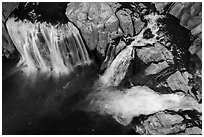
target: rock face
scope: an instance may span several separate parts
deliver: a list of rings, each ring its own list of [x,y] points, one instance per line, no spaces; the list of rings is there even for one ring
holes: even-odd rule
[[[2,5],[2,39],[3,55],[4,55],[8,58],[15,52],[15,48],[13,42],[12,42],[10,37],[6,28],[6,20],[15,7],[19,4],[15,2],[3,2]]]
[[[81,31],[83,37],[89,49],[92,50],[96,48],[99,53],[101,53],[104,57],[107,45],[107,44],[111,38],[117,37],[120,33],[119,28],[119,23],[118,19],[113,11],[109,5],[105,3],[69,3],[67,6],[66,14],[69,20],[73,22]]]
[[[185,115],[184,117],[177,114],[171,114],[168,112],[162,111],[164,112],[159,112],[151,116],[150,116],[146,119],[142,125],[138,125],[134,127],[133,127],[136,132],[140,134],[159,135],[175,134],[179,134],[180,132],[182,135],[184,131],[184,134],[201,134],[201,129],[198,127],[189,128],[185,122]],[[189,119],[191,118],[189,117],[188,117]]]
[[[192,54],[196,53],[200,58],[202,61],[202,50],[201,45],[203,44],[198,44],[201,46],[196,46],[195,48],[195,44],[196,43],[197,43],[202,36],[202,3],[200,2],[183,2],[179,3],[175,3],[170,10],[169,13],[173,15],[179,19],[180,19],[180,24],[190,30],[191,30],[192,35],[195,37],[195,41],[192,45],[190,49],[189,49],[191,53]],[[193,49],[193,52],[192,51]]]
[[[173,15],[181,20],[180,24],[188,29],[192,30],[194,28],[198,25],[201,24],[202,19],[201,15],[202,17],[201,9],[202,11],[202,3],[198,2],[188,2],[184,3],[180,2],[182,3],[175,3],[171,9],[169,13]]]

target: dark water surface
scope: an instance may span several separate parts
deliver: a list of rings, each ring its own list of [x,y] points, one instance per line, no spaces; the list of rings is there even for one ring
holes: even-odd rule
[[[109,116],[102,116],[96,113],[85,112],[79,109],[78,105],[84,99],[88,93],[92,92],[92,87],[94,83],[98,78],[95,67],[84,67],[78,68],[72,73],[68,76],[64,76],[57,79],[50,76],[45,75],[33,76],[29,78],[25,77],[22,72],[16,72],[11,74],[11,69],[15,64],[4,59],[3,60],[3,64],[2,97],[3,101],[2,112],[2,130],[3,134],[72,134],[132,134],[133,132],[130,127],[125,127],[121,125],[116,122]]]

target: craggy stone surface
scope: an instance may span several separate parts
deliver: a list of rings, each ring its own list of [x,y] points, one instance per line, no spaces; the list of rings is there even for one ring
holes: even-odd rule
[[[168,67],[169,66],[167,62],[165,61],[161,62],[157,63],[159,64],[153,63],[151,63],[150,66],[148,66],[145,70],[146,75],[151,75],[156,74],[160,72],[164,69]]]
[[[200,58],[202,60],[202,48],[203,47],[199,46],[194,47],[199,43],[201,44],[198,45],[203,45],[199,42],[202,36],[202,3],[200,2],[178,2],[180,3],[175,3],[170,10],[169,13],[180,19],[180,24],[190,30],[193,36],[194,34],[195,38],[194,42],[189,50],[190,50],[191,54],[192,54],[196,53]]]
[[[3,50],[2,50],[4,57],[5,55],[8,59],[15,51],[15,48],[12,41],[11,40],[6,28],[6,25],[5,25],[7,17],[8,17],[15,7],[17,7],[18,3],[16,2],[3,2],[2,5],[2,44]]]
[[[193,119],[187,114],[185,114],[185,116],[173,113],[172,115],[170,112],[165,112],[159,112],[155,114],[150,116],[147,118],[142,122],[136,121],[139,123],[132,128],[138,133],[142,135],[144,134],[149,135],[156,135],[181,134],[202,134],[202,132],[201,127],[197,127],[197,126],[192,127],[194,122],[193,123]],[[188,121],[190,122],[187,122]]]
[[[180,23],[180,24],[188,29],[192,30],[194,28],[198,25],[201,24],[202,19],[201,15],[202,17],[202,3],[200,2],[195,2],[197,3],[191,2],[182,2],[180,3],[175,3],[169,12],[169,13],[173,15],[181,20]]]
[[[128,34],[132,36],[133,36],[133,28],[131,16],[125,11],[121,10],[120,10],[116,12],[117,17],[118,17],[120,22],[120,26],[121,26],[125,34],[125,35],[129,35]]]
[[[174,2],[137,3],[115,3],[111,2],[107,3],[83,3],[69,3],[65,12],[67,18],[77,26],[89,50],[95,50],[102,55],[103,59],[100,68],[103,70],[110,66],[115,57],[128,46],[131,42],[146,26],[147,21],[144,18],[145,15],[154,13],[155,11],[159,14],[163,14],[166,16],[157,22],[157,25],[160,26],[157,32],[157,40],[151,44],[136,48],[135,57],[130,66],[126,77],[124,83],[128,85],[144,85],[149,87],[162,94],[171,93],[175,93],[175,92],[189,95],[195,98],[200,103],[202,103],[202,35],[202,3],[189,2],[187,3],[179,2],[173,3]],[[191,111],[180,113],[162,111],[151,115],[145,116],[141,120],[139,116],[132,122],[132,126],[136,133],[143,134],[201,134],[201,124],[202,126],[201,116],[196,114],[198,112]],[[2,39],[3,47],[3,53],[8,57],[14,50],[14,49],[4,26],[3,24],[3,35]],[[3,23],[10,12],[3,4]],[[142,38],[150,39],[152,33],[148,32]]]
[[[188,86],[189,78],[193,77],[191,76],[192,75],[187,72],[182,73],[178,71],[176,72],[169,77],[167,78],[167,82],[169,86],[173,91],[176,90],[181,90],[187,92],[191,90],[191,87]]]
[[[158,42],[156,43],[155,44],[155,45],[151,47],[145,47],[137,50],[137,54],[140,59],[145,63],[154,62],[165,61],[169,62],[173,62],[174,55],[173,57],[172,53],[168,50],[167,49],[164,45]]]
[[[69,20],[73,22],[80,30],[85,41],[89,49],[92,50],[96,48],[98,52],[102,54],[104,57],[107,44],[110,39],[118,36],[120,32],[118,32],[119,27],[119,23],[118,19],[112,9],[108,4],[104,3],[69,3],[67,6],[66,14]]]
[[[135,131],[138,133],[142,134],[157,135],[164,135],[173,133],[177,133],[185,130],[186,126],[185,124],[182,124],[182,122],[184,119],[184,118],[180,116],[175,114],[175,115],[170,114],[163,112],[159,112],[154,115],[148,117],[147,120],[144,121],[143,125],[138,126],[134,127]]]

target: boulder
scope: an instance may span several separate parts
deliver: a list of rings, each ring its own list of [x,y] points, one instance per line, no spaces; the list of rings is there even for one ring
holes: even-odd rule
[[[176,71],[176,72],[169,77],[168,77],[166,81],[167,81],[168,85],[173,91],[177,90],[181,90],[187,93],[189,91],[190,91],[192,87],[191,88],[188,84],[189,80],[189,78],[193,78],[191,77],[193,76],[186,71],[182,73],[180,71]]]
[[[118,17],[120,22],[120,26],[124,32],[126,36],[127,35],[130,34],[128,35],[133,36],[133,28],[131,16],[125,11],[124,10],[120,10],[116,12],[117,17]]]
[[[69,20],[73,22],[79,29],[86,43],[86,44],[90,50],[97,49],[98,52],[103,56],[105,56],[105,52],[107,47],[107,43],[111,41],[111,39],[116,37],[121,34],[119,34],[119,23],[118,19],[110,6],[106,3],[90,3],[83,2],[81,3],[70,3],[67,5],[66,14]]]
[[[169,67],[168,63],[165,61],[161,62],[157,63],[159,64],[153,63],[151,63],[145,70],[145,74],[148,75],[152,75],[156,74],[160,72],[164,69],[168,67]]]
[[[174,56],[172,54],[165,46],[158,42],[157,42],[153,45],[155,46],[148,47],[144,47],[140,49],[137,49],[137,54],[140,59],[145,63],[148,64],[146,63],[153,62],[157,62],[165,60],[168,62],[173,62],[173,60]]]
[[[159,13],[164,13],[164,10],[168,3],[169,5],[169,2],[154,2],[155,6],[155,7]]]
[[[198,127],[193,127],[191,128],[187,128],[184,134],[187,135],[201,135],[202,133],[202,129],[201,129]]]
[[[133,128],[136,132],[140,134],[153,135],[160,135],[175,134],[179,132],[184,131],[186,129],[186,125],[181,122],[185,119],[179,115],[175,114],[171,114],[163,112],[159,112],[153,115],[148,117],[142,124],[136,125]]]

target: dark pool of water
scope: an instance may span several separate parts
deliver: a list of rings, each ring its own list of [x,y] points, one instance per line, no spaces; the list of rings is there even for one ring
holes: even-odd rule
[[[86,97],[86,95],[92,92],[92,87],[94,83],[98,78],[95,67],[85,67],[76,69],[75,71],[68,76],[64,76],[57,79],[52,77],[49,77],[45,75],[40,75],[33,78],[34,76],[27,78],[20,72],[16,72],[9,75],[12,69],[15,64],[11,62],[3,60],[2,100],[2,133],[5,134],[58,134],[62,135],[65,134],[134,134],[130,127],[125,127],[117,123],[114,119],[109,116],[102,116],[96,113],[86,112],[78,108],[80,108],[77,104],[84,105],[80,102]]]

